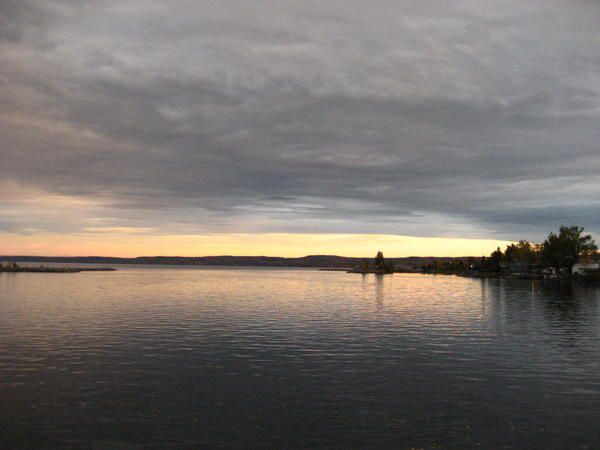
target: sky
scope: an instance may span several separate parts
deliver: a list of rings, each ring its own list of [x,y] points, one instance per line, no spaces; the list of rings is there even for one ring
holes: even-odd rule
[[[600,28],[600,4],[590,0],[407,1],[355,0],[200,1],[104,0],[0,0],[0,254],[87,255],[183,255],[254,254],[296,256],[312,253],[363,256],[382,250],[389,256],[430,255],[480,255],[519,238],[539,241],[562,224],[579,224],[589,232],[600,231]]]

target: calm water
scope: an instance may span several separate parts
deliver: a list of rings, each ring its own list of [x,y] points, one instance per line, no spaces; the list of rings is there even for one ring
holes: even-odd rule
[[[48,274],[0,274],[0,448],[310,448],[476,448],[600,448],[600,290],[595,288],[546,286],[542,283],[474,280],[443,276],[397,275],[381,277],[305,270],[140,268],[123,268],[113,273]]]

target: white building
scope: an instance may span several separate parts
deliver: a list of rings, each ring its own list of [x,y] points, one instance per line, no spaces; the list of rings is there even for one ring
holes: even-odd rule
[[[588,272],[596,271],[600,271],[600,263],[577,263],[573,265],[572,270],[572,274],[577,274],[582,275]]]

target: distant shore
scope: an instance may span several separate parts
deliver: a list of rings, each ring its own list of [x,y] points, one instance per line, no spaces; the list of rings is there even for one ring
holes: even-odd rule
[[[4,272],[7,273],[76,273],[86,271],[93,271],[91,272],[100,271],[116,271],[116,269],[111,267],[50,267],[40,266],[36,267],[26,266],[11,266],[9,267],[0,267],[0,273]]]
[[[300,257],[246,256],[234,256],[230,255],[189,257],[179,256],[145,256],[128,258],[120,257],[92,256],[73,256],[69,257],[55,256],[15,255],[0,256],[0,261],[23,263],[54,263],[77,264],[99,264],[108,265],[117,264],[140,265],[168,265],[213,266],[266,267],[332,268],[339,269],[350,269],[359,266],[363,260],[372,258],[338,256],[339,255],[311,255]],[[418,271],[422,265],[438,262],[441,264],[460,259],[466,259],[466,257],[409,256],[411,257],[385,258],[399,268],[411,268]]]

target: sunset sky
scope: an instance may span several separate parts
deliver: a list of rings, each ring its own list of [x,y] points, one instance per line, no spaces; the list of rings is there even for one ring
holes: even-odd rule
[[[73,255],[278,255],[335,254],[366,257],[381,249],[389,256],[430,255],[480,255],[520,238],[539,241],[561,224],[580,224],[592,233],[600,231],[600,31],[600,5],[590,1],[357,1],[139,1],[1,0],[0,5],[0,254]]]

